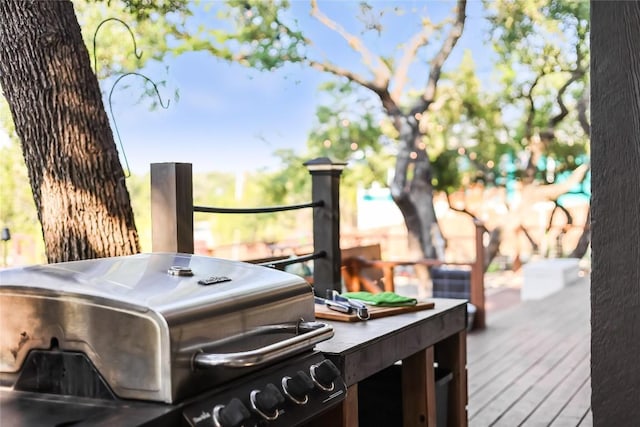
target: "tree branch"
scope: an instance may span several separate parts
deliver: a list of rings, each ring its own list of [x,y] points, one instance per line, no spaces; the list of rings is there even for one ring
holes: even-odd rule
[[[553,129],[567,116],[569,111],[564,102],[563,96],[570,85],[585,76],[587,70],[582,66],[582,62],[584,55],[581,49],[580,39],[579,38],[575,45],[576,59],[576,65],[575,69],[569,71],[570,75],[569,79],[565,82],[558,92],[556,99],[558,105],[560,109],[560,113],[553,117],[549,121],[549,128]]]
[[[364,63],[370,70],[374,77],[375,85],[379,87],[387,87],[389,83],[390,71],[387,65],[382,61],[380,57],[371,53],[364,45],[361,39],[348,32],[340,25],[321,12],[319,8],[316,0],[311,0],[311,16],[315,18],[325,26],[339,34],[348,44],[353,50],[361,55]]]
[[[461,36],[463,31],[466,17],[466,0],[458,0],[456,8],[456,18],[449,32],[440,49],[430,63],[430,68],[429,77],[423,95],[412,109],[411,114],[425,111],[434,100],[437,87],[443,65],[457,42]]]
[[[343,77],[374,92],[381,100],[384,108],[393,119],[398,118],[401,114],[398,105],[391,97],[386,86],[380,86],[375,82],[371,81],[356,73],[336,65],[328,61],[321,62],[309,59],[306,61],[312,68],[322,72],[327,72],[339,77]]]
[[[396,70],[392,78],[394,82],[394,88],[390,95],[395,100],[399,101],[407,81],[408,70],[415,59],[419,48],[427,44],[429,34],[433,28],[427,28],[427,24],[423,24],[423,29],[412,37],[405,47],[403,51],[402,57]]]
[[[318,71],[331,73],[339,77],[344,77],[351,81],[367,88],[377,93],[381,88],[375,85],[375,83],[366,79],[362,76],[356,73],[327,61],[321,62],[309,59],[307,61],[310,66]]]
[[[563,231],[566,232],[573,224],[573,217],[569,211],[564,206],[560,205],[557,200],[553,200],[554,206],[550,214],[548,223],[545,232],[549,233],[554,224],[554,216],[557,211],[561,211],[565,216],[567,223],[563,228]]]
[[[567,116],[569,111],[564,102],[563,97],[566,91],[570,85],[584,76],[584,70],[578,69],[571,72],[571,76],[563,85],[558,92],[556,99],[558,104],[560,108],[560,112],[549,120],[549,128],[553,129]]]
[[[534,81],[531,85],[529,89],[524,95],[529,103],[529,110],[526,121],[525,126],[525,138],[530,139],[533,133],[532,131],[535,114],[536,110],[534,101],[532,93],[534,89],[545,74],[543,71],[542,74],[538,75]]]
[[[576,168],[564,182],[544,185],[535,185],[531,184],[524,189],[522,199],[526,200],[526,204],[530,205],[538,201],[552,201],[571,190],[571,188],[580,183],[584,178],[591,165],[586,163]]]
[[[581,98],[579,99],[576,107],[578,112],[578,119],[581,126],[586,135],[590,137],[590,125],[589,121],[587,117],[587,111],[589,103],[589,92],[587,87],[583,93]]]

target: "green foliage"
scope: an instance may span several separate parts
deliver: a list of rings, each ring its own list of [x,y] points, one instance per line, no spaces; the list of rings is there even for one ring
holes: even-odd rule
[[[438,101],[431,105],[429,114],[422,119],[428,135],[424,138],[432,164],[434,189],[450,193],[476,179],[478,174],[482,175],[490,172],[491,167],[486,165],[497,164],[501,154],[515,150],[514,146],[507,137],[502,114],[500,100],[494,93],[485,88],[476,71],[476,66],[470,51],[465,51],[459,67],[443,73],[439,88]],[[493,181],[485,176],[484,180]]]
[[[25,257],[34,255],[34,257],[20,260],[29,263],[40,263],[45,261],[42,233],[38,219],[37,212],[29,184],[29,180],[20,145],[14,134],[13,124],[10,120],[9,108],[4,98],[0,98],[0,123],[7,132],[5,140],[0,130],[0,227],[9,227],[13,242],[10,242],[10,247],[14,246],[14,242],[20,240],[28,243],[21,243],[26,246],[32,244],[35,249],[35,254],[25,253]],[[16,255],[9,251],[8,258]]]
[[[434,188],[438,190],[444,191],[449,194],[460,188],[461,182],[461,171],[458,163],[460,158],[460,156],[457,150],[447,150],[442,152],[432,161],[433,175],[434,175],[433,182]]]
[[[229,0],[225,2],[203,3],[205,7],[198,9],[208,25],[190,22],[178,31],[173,33],[175,43],[173,53],[178,55],[185,52],[196,51],[207,51],[219,58],[262,70],[271,70],[289,62],[298,62],[303,60],[303,46],[307,43],[301,32],[290,26],[283,17],[289,8],[289,2],[285,0]],[[199,3],[186,2],[177,9],[183,12],[197,8]]]
[[[264,172],[254,175],[255,189],[254,201],[257,206],[276,206],[307,203],[311,201],[311,177],[307,169],[303,164],[311,158],[298,155],[291,149],[278,150],[275,154],[280,160],[281,165],[276,171]],[[260,214],[260,228],[265,232],[260,234],[263,241],[276,241],[293,238],[297,235],[310,234],[312,212],[309,208],[301,211],[291,211],[268,214]]]
[[[136,228],[138,232],[141,252],[152,252],[151,210],[150,187],[150,172],[143,175],[133,174],[125,180],[129,193],[132,207],[134,214]]]
[[[194,205],[199,206],[229,208],[255,208],[297,203],[305,203],[311,201],[310,188],[305,192],[298,191],[284,195],[282,199],[276,199],[273,192],[267,191],[269,185],[279,188],[283,185],[289,187],[283,180],[295,178],[295,174],[286,177],[284,174],[274,175],[264,172],[244,173],[238,174],[211,172],[194,175]],[[218,214],[196,213],[193,220],[197,223],[209,223],[214,245],[219,246],[235,243],[266,242],[276,242],[291,238],[302,225],[300,218],[311,214],[310,210],[301,213],[296,211],[288,212],[249,214]],[[300,162],[306,176],[299,175],[308,186],[312,180]],[[310,218],[303,227],[305,233],[310,233]]]
[[[496,69],[501,73],[502,89],[499,102],[510,120],[505,121],[510,140],[515,152],[526,149],[530,137],[539,131],[553,130],[558,138],[548,148],[548,155],[554,158],[560,170],[572,168],[579,154],[585,154],[588,150],[589,135],[578,120],[578,104],[587,97],[589,85],[589,2],[583,1],[545,0],[486,0],[485,5],[491,25],[490,37],[499,59]],[[563,90],[562,101],[567,109],[567,115],[562,115],[558,100]]]
[[[316,108],[316,121],[310,133],[307,143],[308,152],[310,157],[329,157],[339,161],[356,160],[364,160],[381,150],[382,131],[378,124],[384,117],[378,105],[369,95],[358,90],[350,83],[343,81],[326,84],[320,87],[328,97],[328,101]]]
[[[291,197],[276,200],[270,191],[266,191],[274,175],[263,172],[259,172],[236,175],[231,173],[210,172],[193,174],[194,205],[209,207],[232,208],[264,207],[290,203],[304,203],[310,201],[310,175],[300,162],[300,181],[307,187],[299,192],[290,193]],[[268,242],[282,241],[295,235],[294,231],[305,225],[304,231],[310,231],[308,224],[298,224],[300,218],[310,212],[296,213],[282,212],[262,214],[224,214],[194,213],[194,221],[197,228],[205,224],[211,236],[214,247],[228,245],[235,243]],[[127,179],[127,187],[129,191],[138,229],[142,252],[149,252],[152,248],[151,231],[150,174],[141,175],[133,175]],[[286,180],[286,176],[282,173],[280,177]]]
[[[228,8],[221,13],[222,17],[235,22],[236,26],[235,30],[221,37],[219,32],[214,33],[218,38],[232,47],[241,46],[238,54],[226,49],[226,59],[238,58],[240,63],[260,69],[270,70],[279,66],[284,62],[296,62],[303,59],[298,45],[305,42],[301,32],[292,29],[284,23],[281,17],[289,7],[289,1],[241,0],[228,0]]]
[[[560,132],[560,135],[550,142],[548,150],[549,157],[553,158],[556,163],[555,172],[558,174],[567,171],[572,171],[583,162],[584,157],[588,156],[588,144],[586,147],[580,143],[573,143],[571,142],[566,134]]]
[[[75,10],[85,43],[88,49],[92,62],[96,64],[96,73],[100,79],[141,69],[148,61],[161,59],[175,48],[175,40],[183,35],[188,22],[192,15],[192,2],[185,0],[160,0],[156,1],[142,0],[73,0]]]
[[[589,3],[584,1],[544,0],[492,0],[484,2],[488,12],[488,18],[492,25],[490,34],[494,49],[497,53],[500,60],[497,68],[502,72],[505,101],[518,101],[535,82],[536,106],[546,103],[551,105],[561,85],[565,82],[572,71],[588,71],[589,61],[588,36],[589,32]],[[576,84],[582,93],[588,77],[586,73]],[[550,110],[542,108],[540,113],[548,119]]]

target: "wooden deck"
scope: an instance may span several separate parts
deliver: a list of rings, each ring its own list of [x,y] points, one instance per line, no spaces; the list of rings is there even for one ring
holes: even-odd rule
[[[468,417],[470,426],[591,426],[590,345],[590,311],[589,282],[586,277],[578,282],[542,300],[523,302],[506,309],[487,314],[487,330],[469,333],[467,342],[468,362]]]

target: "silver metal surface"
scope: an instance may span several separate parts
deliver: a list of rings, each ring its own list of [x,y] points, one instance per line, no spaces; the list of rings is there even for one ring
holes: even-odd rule
[[[209,352],[211,346],[217,354],[251,352],[255,354],[286,339],[295,344],[314,344],[308,337],[295,339],[300,321],[315,321],[312,287],[300,277],[277,270],[246,263],[185,254],[155,253],[30,267],[0,271],[0,382],[9,386],[19,372],[29,350],[56,348],[66,351],[81,351],[87,355],[116,395],[125,398],[174,402],[237,376],[247,371],[227,368],[194,369],[193,362],[196,354]],[[193,276],[172,275],[168,272],[176,267],[192,270]],[[330,333],[313,330],[308,332],[327,339]],[[251,338],[238,341],[228,338],[239,335]]]
[[[254,350],[232,353],[202,353],[196,354],[193,365],[197,368],[226,367],[233,368],[256,366],[262,366],[279,360],[285,357],[311,348],[318,343],[327,340],[333,336],[333,328],[325,323],[313,322],[313,325],[305,322],[297,326],[306,330],[302,333],[295,335],[290,338]]]

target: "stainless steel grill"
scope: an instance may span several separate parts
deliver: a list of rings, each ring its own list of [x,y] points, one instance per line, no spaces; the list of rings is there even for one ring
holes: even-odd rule
[[[26,416],[19,408],[20,399],[46,400],[49,409],[58,398],[58,409],[69,405],[68,396],[95,401],[107,400],[120,418],[124,412],[117,402],[139,402],[143,406],[153,403],[166,419],[176,416],[189,425],[265,425],[286,421],[288,425],[295,425],[316,412],[326,409],[327,405],[308,405],[312,395],[333,405],[344,397],[344,386],[334,366],[313,350],[315,344],[333,336],[332,327],[315,321],[313,291],[309,284],[297,276],[252,264],[184,254],[157,253],[29,267],[0,271],[0,378],[2,403],[13,419]],[[242,418],[239,424],[226,419],[232,415]],[[7,411],[3,409],[2,422],[7,422]],[[131,415],[133,426],[141,421]],[[298,411],[301,416],[291,418]]]

